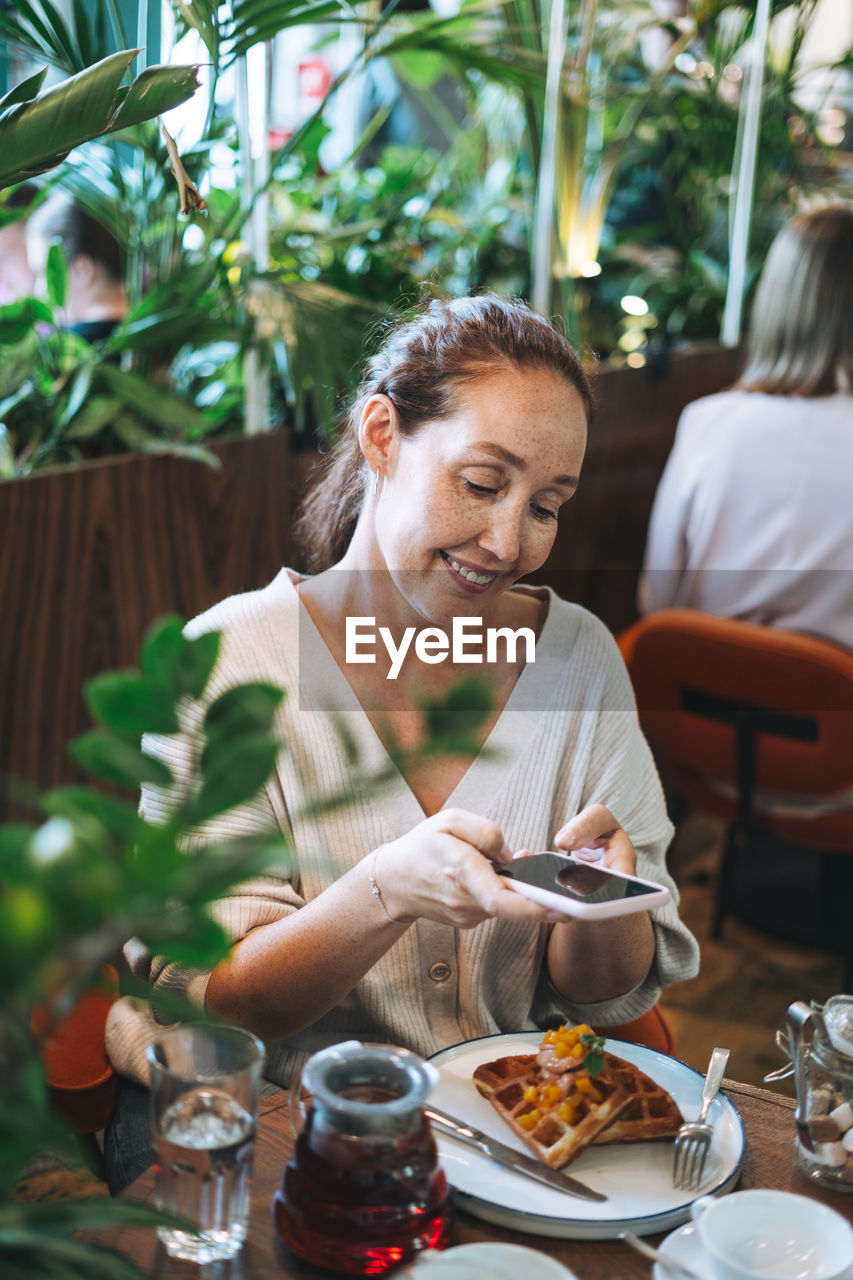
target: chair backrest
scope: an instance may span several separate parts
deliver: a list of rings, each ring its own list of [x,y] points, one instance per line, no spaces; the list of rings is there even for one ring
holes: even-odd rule
[[[641,722],[651,741],[675,769],[740,787],[744,780],[743,742],[752,739],[752,787],[797,801],[832,796],[853,787],[853,652],[816,638],[684,609],[673,609],[649,615],[624,632],[618,640],[635,690]]]

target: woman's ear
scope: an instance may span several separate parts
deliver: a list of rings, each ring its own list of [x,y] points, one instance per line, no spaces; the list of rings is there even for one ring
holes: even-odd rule
[[[395,454],[398,430],[396,409],[390,399],[382,394],[375,394],[368,399],[363,408],[358,431],[359,444],[365,460],[371,472],[379,472],[385,477]]]

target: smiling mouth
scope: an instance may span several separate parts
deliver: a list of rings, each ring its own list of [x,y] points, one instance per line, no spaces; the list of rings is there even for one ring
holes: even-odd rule
[[[454,572],[471,584],[477,586],[486,586],[493,582],[498,575],[481,573],[463,565],[445,552],[441,552],[442,556]]]

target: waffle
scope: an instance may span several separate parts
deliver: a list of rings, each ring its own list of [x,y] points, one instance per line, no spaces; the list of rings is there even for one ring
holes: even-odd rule
[[[593,1081],[584,1076],[568,1103],[557,1102],[544,1111],[530,1095],[548,1086],[550,1079],[537,1063],[536,1055],[514,1055],[483,1064],[474,1069],[473,1077],[477,1089],[494,1107],[508,1125],[543,1162],[553,1169],[563,1168],[578,1156],[630,1101],[628,1090],[620,1079],[609,1080],[604,1072]]]
[[[669,1093],[635,1066],[605,1051],[604,1074],[611,1080],[615,1080],[623,1084],[629,1096],[627,1104],[613,1121],[593,1138],[596,1145],[641,1141],[660,1140],[674,1138],[683,1120],[680,1110]]]

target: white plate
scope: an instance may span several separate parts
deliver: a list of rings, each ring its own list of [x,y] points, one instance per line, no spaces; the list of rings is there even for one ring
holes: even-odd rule
[[[484,1220],[536,1234],[565,1238],[608,1239],[627,1229],[644,1235],[677,1226],[689,1219],[690,1203],[701,1194],[722,1194],[732,1189],[738,1180],[744,1156],[745,1136],[739,1115],[730,1101],[721,1094],[713,1104],[708,1118],[715,1130],[703,1184],[694,1193],[672,1188],[673,1147],[670,1141],[627,1144],[587,1148],[566,1170],[609,1198],[605,1203],[584,1201],[530,1180],[446,1136],[436,1133],[443,1166],[461,1207]],[[436,1106],[524,1153],[528,1150],[473,1084],[472,1073],[477,1066],[500,1057],[534,1051],[541,1041],[541,1031],[487,1037],[446,1048],[431,1059],[441,1078],[431,1098]],[[700,1107],[703,1076],[680,1061],[650,1048],[613,1040],[606,1043],[609,1051],[633,1064],[663,1086],[671,1094],[686,1118],[696,1118]]]
[[[426,1251],[400,1273],[401,1277],[413,1280],[480,1280],[487,1275],[490,1280],[517,1280],[520,1275],[532,1275],[538,1280],[577,1280],[575,1274],[556,1260],[541,1252],[524,1246],[494,1242],[478,1242],[454,1247],[441,1252]]]

